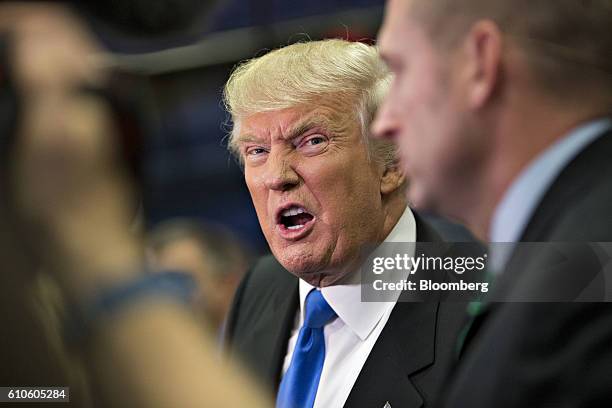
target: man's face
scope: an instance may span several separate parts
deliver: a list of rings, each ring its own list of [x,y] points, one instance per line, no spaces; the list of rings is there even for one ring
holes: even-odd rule
[[[154,265],[159,266],[159,270],[180,270],[191,274],[198,283],[197,287],[198,289],[194,297],[195,306],[199,312],[211,313],[214,308],[219,284],[215,278],[214,263],[208,255],[203,252],[202,245],[192,238],[183,238],[168,243],[156,251],[152,253],[153,257],[152,260]]]
[[[380,226],[382,217],[381,186],[383,167],[368,160],[367,148],[363,141],[358,123],[353,117],[353,109],[330,98],[324,98],[317,107],[302,107],[255,114],[244,119],[239,123],[238,148],[244,161],[245,177],[263,232],[274,255],[285,268],[297,276],[316,286],[334,285],[357,268],[358,252],[365,243],[382,241]]]
[[[402,165],[408,181],[408,197],[412,205],[452,216],[460,193],[464,191],[471,165],[477,151],[481,149],[469,134],[460,60],[461,54],[451,50],[447,52],[435,47],[420,23],[411,17],[411,0],[390,0],[387,5],[385,20],[379,36],[381,54],[395,75],[390,91],[373,124],[373,131],[376,136],[393,140],[399,147]]]

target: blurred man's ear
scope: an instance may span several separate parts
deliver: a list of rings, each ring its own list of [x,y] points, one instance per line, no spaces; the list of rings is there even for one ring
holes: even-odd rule
[[[405,176],[403,172],[400,168],[398,164],[393,164],[386,167],[382,176],[381,181],[381,185],[380,190],[382,195],[387,195],[392,193],[399,189],[403,185],[405,181]]]
[[[479,21],[472,28],[466,37],[464,45],[467,65],[466,66],[467,82],[469,86],[467,94],[469,99],[469,105],[474,109],[482,109],[491,99],[495,89],[499,87],[501,69],[502,49],[502,34],[498,26],[494,23],[490,21]]]

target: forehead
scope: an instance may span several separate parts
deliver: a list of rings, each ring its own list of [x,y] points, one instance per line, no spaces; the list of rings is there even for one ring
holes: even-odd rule
[[[321,128],[335,133],[347,131],[354,127],[354,112],[349,108],[348,104],[335,102],[327,97],[325,102],[317,106],[302,106],[274,111],[256,113],[240,120],[238,142],[254,137],[259,138],[288,138],[292,136],[297,136],[304,131],[313,128]]]
[[[414,21],[411,17],[412,4],[412,0],[389,0],[385,8],[385,14],[384,21],[378,36],[378,41],[379,47],[383,56],[398,53],[398,49],[402,48],[406,43],[408,35],[415,25]]]

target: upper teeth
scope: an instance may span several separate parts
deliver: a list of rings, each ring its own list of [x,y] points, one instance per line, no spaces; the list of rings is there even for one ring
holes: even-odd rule
[[[283,211],[282,211],[281,215],[284,216],[284,217],[297,215],[305,212],[305,210],[303,208],[299,207],[292,207]]]

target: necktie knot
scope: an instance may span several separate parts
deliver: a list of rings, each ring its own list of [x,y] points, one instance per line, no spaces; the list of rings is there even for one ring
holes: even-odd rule
[[[305,315],[304,326],[315,329],[323,327],[337,316],[334,311],[324,298],[320,290],[313,290],[306,296],[305,307]]]

